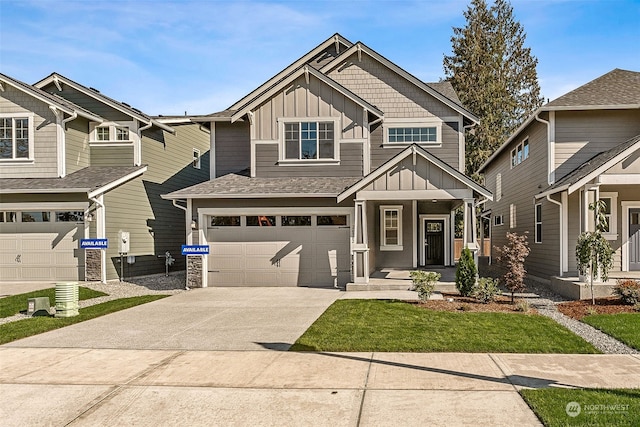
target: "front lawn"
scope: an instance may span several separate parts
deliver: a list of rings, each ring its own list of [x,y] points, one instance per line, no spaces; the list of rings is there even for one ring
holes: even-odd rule
[[[36,317],[17,321],[0,325],[0,344],[4,344],[13,341],[42,333],[88,320],[111,313],[133,307],[142,304],[154,301],[169,296],[167,295],[147,295],[120,299],[110,301],[80,309],[78,316],[64,318],[46,317]]]
[[[561,426],[640,426],[640,389],[576,389],[548,388],[546,389],[525,389],[520,391],[521,395],[546,427]]]
[[[543,316],[511,313],[448,312],[426,309],[405,302],[392,300],[338,300],[327,309],[291,347],[291,351],[319,351],[352,352],[378,351],[391,352],[492,352],[515,353],[600,353],[592,345],[550,319]]]
[[[21,311],[27,311],[28,298],[43,297],[49,297],[49,299],[51,306],[55,306],[55,287],[46,289],[0,298],[0,318],[9,317],[17,314]],[[85,300],[108,295],[105,293],[84,287],[79,287],[79,300]]]
[[[640,313],[621,313],[617,314],[604,314],[592,315],[584,317],[582,321],[594,327],[615,338],[631,347],[640,350]]]

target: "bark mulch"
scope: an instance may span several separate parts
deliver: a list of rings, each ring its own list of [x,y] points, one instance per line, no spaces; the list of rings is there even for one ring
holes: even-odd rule
[[[607,314],[630,313],[637,313],[633,306],[624,304],[618,297],[608,297],[606,298],[597,298],[594,306],[591,300],[584,300],[565,302],[558,304],[557,307],[559,311],[567,316],[580,321],[583,317],[594,314]]]
[[[503,296],[496,297],[496,301],[488,303],[482,303],[473,298],[460,296],[456,294],[451,294],[443,293],[443,300],[431,300],[424,302],[417,302],[417,306],[439,311],[462,312],[506,312],[511,313],[518,312],[517,305],[511,303],[511,297]],[[535,309],[529,308],[528,313],[536,313]],[[516,303],[520,300],[516,299]]]

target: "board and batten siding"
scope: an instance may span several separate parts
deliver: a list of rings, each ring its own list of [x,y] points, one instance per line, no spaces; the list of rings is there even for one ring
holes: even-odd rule
[[[339,138],[344,139],[360,139],[364,137],[363,127],[364,119],[364,108],[336,90],[322,82],[314,76],[309,76],[309,83],[307,84],[304,76],[300,76],[289,86],[266,101],[254,110],[254,132],[253,139],[263,141],[280,139],[278,124],[278,118],[301,118],[299,119],[327,118],[331,117],[340,119],[341,132]]]
[[[362,144],[358,143],[343,143],[339,145],[340,155],[340,160],[339,164],[319,165],[278,165],[278,152],[279,146],[276,142],[272,144],[256,144],[255,150],[256,162],[256,176],[261,177],[277,177],[281,176],[292,177],[320,177],[324,176],[341,177],[355,177],[363,175],[363,153]]]
[[[184,257],[180,256],[181,245],[185,243],[185,212],[173,206],[171,201],[162,199],[161,195],[205,181],[209,179],[209,133],[202,131],[197,124],[171,125],[176,131],[175,135],[164,131],[144,132],[142,140],[142,163],[149,166],[143,175],[116,188],[105,195],[107,236],[111,243],[107,253],[107,278],[112,279],[118,277],[120,264],[117,244],[118,230],[130,231],[130,255],[137,256],[134,264],[126,264],[124,269],[125,277],[137,276],[165,272],[164,253],[168,250],[176,261],[169,271],[184,270]],[[201,169],[193,168],[193,148],[199,149],[201,153]]]
[[[65,133],[65,153],[66,173],[70,174],[90,165],[89,130],[89,121],[81,117],[67,123]]]
[[[35,161],[27,163],[23,161],[16,162],[9,160],[0,161],[0,178],[22,178],[26,177],[37,178],[50,178],[57,177],[57,130],[56,117],[47,104],[7,84],[4,91],[0,92],[0,113],[17,116],[33,114],[33,132],[34,136],[33,151],[30,155]]]
[[[353,55],[346,59],[343,65],[331,71],[328,76],[356,94],[385,113],[385,118],[404,118],[445,117],[458,116],[459,113],[415,85],[389,68],[365,54],[361,55],[361,61],[355,52]]]
[[[460,158],[459,149],[460,145],[459,140],[458,123],[450,122],[446,122],[442,124],[442,143],[438,145],[421,144],[421,147],[436,157],[454,168],[464,173],[464,165],[460,165]],[[376,125],[371,131],[371,168],[374,170],[405,149],[407,145],[401,145],[398,147],[390,147],[389,144],[384,145],[384,125]]]
[[[492,237],[492,258],[497,256],[495,248],[507,244],[506,232],[515,232],[519,234],[527,233],[527,237],[531,251],[525,263],[528,274],[545,279],[559,274],[560,264],[559,229],[560,207],[546,200],[534,201],[534,196],[547,186],[547,130],[544,124],[532,121],[485,170],[485,185],[494,195],[494,201],[486,202],[485,209],[490,209],[492,213]],[[511,169],[511,150],[528,137],[530,157]],[[542,203],[542,243],[535,243],[535,203]],[[500,226],[493,226],[493,217],[503,215],[504,224]],[[515,227],[511,227],[511,204],[515,206]],[[500,181],[501,193],[497,192],[497,181]]]
[[[557,181],[599,153],[606,151],[624,142],[640,133],[640,110],[635,110],[625,110],[561,111],[556,112],[555,131],[555,166],[556,170],[555,177]]]
[[[235,123],[215,122],[215,163],[216,177],[241,171],[249,168],[251,163],[250,136],[250,127],[248,122],[240,121]]]

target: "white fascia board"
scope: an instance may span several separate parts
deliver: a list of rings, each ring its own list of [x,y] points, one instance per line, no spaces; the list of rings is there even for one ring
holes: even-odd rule
[[[0,203],[0,208],[4,210],[44,210],[83,210],[89,207],[89,202],[24,202],[22,203]]]
[[[358,52],[358,45],[361,52],[363,52],[412,83],[451,108],[466,117],[471,121],[477,124],[481,120],[472,113],[454,102],[448,98],[408,72],[358,41],[357,43],[323,67],[320,71],[325,74],[342,64],[346,58]]]
[[[94,198],[107,192],[114,188],[143,174],[147,171],[147,166],[145,166],[133,172],[114,181],[99,188],[88,193],[88,198]]]
[[[586,184],[590,181],[607,171],[609,169],[629,156],[634,152],[640,147],[640,140],[610,160],[584,177],[579,180],[575,183],[569,185],[568,190],[569,194],[573,194],[572,193]]]
[[[24,188],[20,189],[0,188],[0,194],[49,194],[62,193],[87,193],[87,188],[62,188],[56,189],[52,188],[44,189],[26,189]]]
[[[252,199],[256,198],[260,199],[271,198],[334,198],[339,195],[336,193],[263,193],[241,194],[230,194],[208,193],[206,194],[200,194],[171,196],[171,194],[161,195],[161,198],[168,200],[191,199],[209,199],[213,198],[218,199]]]
[[[284,69],[238,101],[228,108],[229,110],[237,109],[248,103],[262,92],[268,89],[269,86],[274,84],[281,79],[294,70],[300,67],[319,54],[324,50],[336,42],[336,39],[343,44],[347,46],[352,46],[352,43],[340,35],[336,33],[328,39],[306,54],[288,66]]]
[[[0,81],[5,83],[20,91],[29,95],[48,105],[52,106],[70,115],[76,112],[81,115],[94,121],[102,121],[103,119],[98,116],[94,116],[90,115],[85,112],[78,110],[71,109],[64,105],[56,102],[48,98],[42,96],[35,91],[29,90],[21,85],[16,84],[10,80],[0,77]]]
[[[535,195],[534,198],[537,200],[544,198],[548,195],[552,195],[566,190],[569,188],[569,184],[568,184],[549,190],[543,192]]]
[[[579,111],[588,110],[611,110],[634,109],[640,109],[640,104],[622,104],[618,105],[590,105],[568,106],[549,106],[545,107],[545,111],[571,111],[575,110]]]
[[[293,82],[296,79],[305,73],[309,73],[324,83],[346,96],[359,105],[365,108],[379,117],[384,117],[384,113],[377,108],[325,75],[319,72],[312,67],[307,66],[303,66],[292,73],[283,80],[269,89],[257,98],[244,106],[231,116],[231,123],[238,120],[254,108],[269,99],[276,93]]]

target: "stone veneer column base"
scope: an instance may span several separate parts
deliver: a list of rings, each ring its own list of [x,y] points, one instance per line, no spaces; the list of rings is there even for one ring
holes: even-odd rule
[[[187,255],[187,271],[186,286],[190,288],[203,288],[203,259],[201,255]]]
[[[102,267],[101,269],[102,249],[85,249],[85,281],[102,281],[101,273]]]

